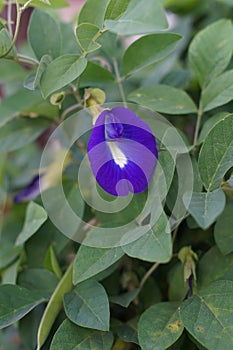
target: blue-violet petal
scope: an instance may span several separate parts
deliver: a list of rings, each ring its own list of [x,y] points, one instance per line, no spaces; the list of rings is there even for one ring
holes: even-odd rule
[[[99,116],[92,131],[88,145],[88,155],[92,171],[99,185],[107,192],[115,196],[124,196],[128,195],[129,191],[133,193],[139,193],[145,191],[148,186],[153,174],[158,158],[158,153],[155,138],[149,126],[133,112],[127,108],[123,107],[116,107],[110,110],[104,110]]]

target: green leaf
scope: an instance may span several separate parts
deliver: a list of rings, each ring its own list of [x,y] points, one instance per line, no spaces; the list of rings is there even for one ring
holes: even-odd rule
[[[105,14],[105,19],[117,20],[119,17],[123,15],[123,14],[126,10],[131,0],[110,0],[106,11]]]
[[[201,101],[201,106],[203,110],[204,111],[208,111],[215,108],[223,105],[229,102],[233,99],[233,70],[230,70],[225,72],[219,76],[211,80],[210,82],[202,92]]]
[[[43,131],[51,125],[51,123],[44,119],[17,118],[19,119],[10,121],[0,128],[0,140],[1,138],[0,146],[0,153],[12,151],[20,148],[30,143],[36,139]]]
[[[0,57],[5,55],[5,53],[7,53],[11,46],[11,39],[8,31],[3,27],[0,31]],[[10,52],[5,56],[14,56],[15,54],[15,50],[14,48],[10,50]]]
[[[208,286],[211,282],[221,278],[230,270],[233,268],[233,254],[223,255],[220,251],[217,246],[214,246],[206,252],[198,264],[197,269],[197,275],[198,289],[204,288],[204,287]]]
[[[43,100],[42,99],[39,93],[35,92],[28,91],[27,89],[22,89],[21,87],[21,89],[17,91],[13,94],[10,96],[5,98],[1,101],[0,102],[0,127],[1,127],[9,121],[14,118],[19,114],[19,112],[30,108],[37,103],[38,103]]]
[[[233,343],[232,322],[233,324],[233,297],[232,299],[233,291],[233,281],[225,280],[214,281],[209,287],[202,290],[199,295],[197,295],[185,301],[181,306],[181,318],[185,327],[199,342],[210,350],[231,350]]]
[[[131,0],[129,5],[126,11],[119,19],[115,20],[106,20],[105,23],[106,28],[113,32],[120,34],[126,35],[130,35],[152,33],[159,29],[163,29],[167,28],[167,21],[165,16],[164,11],[160,2],[156,0],[147,0],[145,3],[140,0]]]
[[[32,87],[34,91],[40,84],[41,77],[43,73],[47,67],[48,65],[52,60],[51,56],[47,55],[43,55],[45,56],[42,56],[37,69],[33,83]]]
[[[56,186],[51,187],[47,190],[42,193],[43,201],[46,201],[46,207],[48,214],[51,218],[57,218],[56,222],[57,226],[61,232],[67,232],[67,226],[69,229],[67,236],[74,238],[78,236],[77,235],[78,229],[82,221],[81,219],[83,215],[85,207],[84,203],[85,204],[77,183],[72,181],[64,184],[63,188],[66,198],[66,202],[63,199],[64,194],[60,192],[58,191]]]
[[[30,269],[26,269],[20,273],[18,279],[18,283],[21,287],[26,288],[31,291],[36,291],[42,295],[45,299],[49,299],[49,298],[53,292],[56,287],[58,280],[54,273],[45,269],[32,269],[28,268]]]
[[[137,325],[138,321],[138,317],[134,317],[136,318],[131,319],[126,323],[124,323],[115,329],[114,329],[119,337],[125,342],[128,342],[138,344]]]
[[[7,59],[1,59],[0,62],[0,83],[3,84],[7,83],[20,81],[24,79],[28,72],[17,63],[13,61],[11,61]]]
[[[62,273],[55,253],[52,245],[51,245],[48,250],[45,257],[45,264],[44,262],[45,268],[46,268],[51,271],[56,275],[58,279],[61,279],[62,275]]]
[[[127,308],[130,304],[136,297],[139,293],[140,291],[139,289],[135,289],[135,290],[128,292],[119,295],[113,296],[110,297],[110,302],[123,306],[123,307]]]
[[[163,211],[157,222],[153,227],[149,229],[147,233],[146,233],[136,241],[129,244],[123,246],[122,248],[127,255],[143,260],[153,262],[157,261],[158,262],[165,262],[169,261],[171,257],[172,251],[171,237],[170,232],[167,232],[168,220],[166,215]]]
[[[80,79],[80,87],[87,87],[91,86],[96,87],[105,87],[107,83],[110,83],[114,81],[114,77],[112,73],[108,70],[95,63],[91,62],[88,62],[87,66],[84,72],[81,74]]]
[[[78,24],[85,23],[89,23],[94,25],[100,28],[100,30],[103,26],[104,19],[104,15],[108,5],[109,1],[110,0],[97,0],[99,1],[93,0],[87,0],[81,10],[78,19]]]
[[[226,19],[222,19],[216,22],[215,22],[199,32],[194,38],[190,45],[188,57],[191,68],[194,72],[201,86],[203,87],[210,82],[210,80],[222,73],[227,66],[230,61],[232,55],[233,45],[233,27],[231,21]]]
[[[29,24],[28,31],[28,39],[31,46],[38,60],[39,60],[45,55],[50,55],[53,59],[59,56],[61,48],[61,36],[59,24],[50,14],[39,9],[35,9],[32,14]]]
[[[102,46],[96,42],[96,38],[98,38],[99,28],[96,26],[92,24],[86,23],[81,23],[83,24],[78,25],[76,29],[76,35],[78,43],[82,51],[86,52],[84,53],[89,53],[96,50]]]
[[[215,114],[216,115],[210,117],[204,124],[202,128],[199,136],[198,141],[199,144],[203,142],[212,128],[220,121],[224,120],[230,113],[226,112],[222,112]]]
[[[225,206],[225,197],[224,193],[220,188],[212,192],[198,193],[199,192],[188,193],[184,194],[183,201],[187,210],[193,217],[201,228],[205,230],[210,227],[210,225],[214,223],[216,219],[221,213]]]
[[[99,272],[103,271],[110,266],[120,259],[124,254],[121,248],[104,249],[98,248],[89,247],[84,245],[81,245],[74,261],[73,278],[73,283],[76,284],[86,280],[87,279],[98,274]]]
[[[87,64],[87,60],[83,57],[77,55],[73,55],[64,55],[59,57],[50,63],[47,67],[45,71],[42,76],[41,83],[41,91],[45,99],[52,93],[62,88],[73,81],[75,79],[85,70]]]
[[[81,53],[81,51],[78,45],[74,31],[73,24],[74,23],[65,23],[61,22],[60,25],[62,39],[61,46],[61,55],[68,54],[75,54],[80,55]]]
[[[213,190],[219,187],[223,177],[228,169],[233,165],[233,159],[232,155],[233,149],[233,115],[231,114],[221,121],[216,124],[211,130],[207,136],[203,144],[199,155],[198,164],[201,179],[207,191]]]
[[[138,331],[139,343],[142,349],[144,350],[167,349],[171,345],[179,338],[183,331],[183,327],[182,323],[180,319],[180,314],[179,310],[176,305],[168,302],[163,302],[152,306],[144,312],[140,318],[138,325]]]
[[[138,220],[138,223],[143,223],[144,220],[150,219],[154,217],[158,218],[158,217],[163,211],[161,204],[162,199],[165,198],[168,192],[171,185],[174,174],[175,169],[175,165],[174,154],[167,151],[162,151],[159,156],[159,161],[156,167],[149,189],[150,193],[154,193],[154,195],[149,197],[143,209],[140,213]],[[155,223],[150,221],[146,221],[151,226],[146,229],[146,226],[143,226],[145,233],[150,230],[152,225],[153,227]],[[163,138],[164,134],[160,137]],[[172,137],[170,137],[171,142]],[[167,248],[169,249],[169,245]]]
[[[225,255],[230,253],[233,252],[233,237],[232,233],[233,221],[233,206],[229,204],[224,210],[217,220],[214,230],[214,233],[215,241],[221,253]]]
[[[97,330],[108,331],[109,329],[109,304],[107,295],[103,286],[94,280],[90,279],[78,285],[73,291],[69,293],[64,296],[64,305],[66,314],[71,321],[76,324],[83,327],[97,329]]]
[[[51,345],[51,350],[107,350],[111,350],[114,338],[111,332],[104,332],[98,331],[91,329],[83,328],[78,326],[66,319],[61,325],[56,332]]]
[[[122,74],[127,76],[134,73],[143,68],[153,63],[160,61],[174,51],[177,42],[181,39],[181,35],[170,33],[162,33],[160,34],[153,34],[144,36],[139,39],[129,46],[125,53],[123,57],[122,68]]]
[[[15,262],[6,268],[2,273],[1,283],[4,284],[11,284],[15,285],[16,284],[18,272],[20,264],[20,258],[18,258]]]
[[[40,350],[42,346],[46,340],[49,334],[55,320],[62,306],[64,294],[70,291],[73,287],[72,282],[72,271],[73,265],[71,264],[66,271],[53,293],[47,305],[41,320],[40,323],[37,335],[37,350]]]
[[[188,292],[188,286],[186,282],[184,280],[184,265],[180,262],[178,262],[169,270],[168,277],[169,289],[168,291],[169,301],[175,302],[173,301],[183,301]]]
[[[25,220],[23,228],[16,240],[16,246],[19,246],[25,243],[42,225],[47,219],[47,214],[43,207],[33,202],[30,202],[27,207]]]
[[[0,286],[0,301],[1,299],[0,308],[0,328],[6,327],[12,324],[23,317],[39,304],[45,300],[40,294],[34,291],[30,291],[24,288],[19,287],[15,285],[10,285],[6,284]]]
[[[12,221],[10,224],[3,226],[3,233],[1,234],[0,247],[0,268],[1,270],[5,268],[14,262],[22,250],[22,248],[20,247],[15,247],[14,242],[15,237],[14,239],[15,234],[13,235],[9,235],[9,232],[13,233],[17,232],[18,228],[19,230],[21,226],[22,225],[18,226],[18,223],[14,222],[16,221],[14,215],[11,219]]]
[[[129,100],[144,106],[158,112],[170,114],[177,114],[179,115],[184,114],[193,113],[197,112],[197,108],[192,100],[185,91],[166,85],[159,85],[140,88],[132,92],[128,97]]]

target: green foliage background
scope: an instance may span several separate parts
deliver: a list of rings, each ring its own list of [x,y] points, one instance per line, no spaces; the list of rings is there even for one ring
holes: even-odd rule
[[[85,350],[102,349],[183,350],[190,349],[231,350],[233,346],[233,120],[232,110],[233,90],[233,28],[232,24],[233,0],[87,0],[75,23],[62,23],[55,9],[68,5],[65,0],[35,1],[15,1],[18,13],[15,33],[11,36],[11,24],[0,21],[0,80],[4,97],[0,103],[0,326],[0,348],[5,350],[18,349]],[[170,187],[163,212],[156,225],[150,228],[144,237],[122,247],[96,248],[80,245],[64,236],[51,222],[39,196],[32,201],[19,204],[13,202],[14,195],[28,184],[39,168],[41,155],[49,134],[55,127],[78,111],[91,106],[93,115],[97,113],[99,104],[118,101],[135,103],[160,113],[173,124],[185,141],[192,159],[195,182],[193,192],[182,199],[187,214],[174,231],[165,233],[169,214],[177,194],[177,176],[173,161],[166,152],[161,152],[161,162],[166,170],[166,177]],[[99,212],[92,211],[83,201],[77,185],[76,167],[82,159],[86,143],[85,138],[82,143],[74,146],[63,175],[68,200],[86,220],[106,225],[110,219]],[[21,15],[30,6],[34,7],[27,30],[27,42],[15,47]],[[135,201],[129,209],[112,219],[116,224],[130,218],[135,207]],[[58,175],[55,162],[47,169],[55,183]],[[193,296],[187,284],[191,279],[193,286]]]

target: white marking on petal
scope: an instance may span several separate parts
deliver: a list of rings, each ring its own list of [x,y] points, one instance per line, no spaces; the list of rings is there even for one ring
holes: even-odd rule
[[[120,166],[121,170],[128,162],[126,156],[124,154],[117,145],[117,143],[115,142],[107,142],[107,143],[109,147],[115,163]]]

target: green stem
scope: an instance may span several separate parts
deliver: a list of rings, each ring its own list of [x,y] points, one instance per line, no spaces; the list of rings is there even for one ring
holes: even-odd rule
[[[195,147],[197,143],[199,132],[201,121],[203,113],[203,112],[200,106],[199,107],[197,116],[197,120],[195,130],[194,137],[193,146]]]
[[[151,266],[151,267],[146,273],[142,279],[140,283],[139,287],[141,290],[147,280],[151,275],[158,267],[161,264],[157,262],[155,263]]]
[[[42,346],[46,340],[54,323],[56,318],[60,311],[62,307],[64,294],[69,292],[73,289],[72,278],[73,266],[73,262],[72,262],[61,279],[53,293],[47,305],[41,320],[40,323],[37,336],[37,350],[40,350]]]
[[[13,39],[12,40],[11,44],[7,51],[0,56],[0,58],[6,57],[10,52],[13,48],[16,42],[18,36],[19,28],[21,17],[22,11],[18,2],[18,0],[16,0],[16,7],[17,15],[16,22],[16,26]]]
[[[12,0],[8,0],[7,18],[7,22],[9,31],[11,37],[13,36],[12,25]]]
[[[37,60],[27,56],[19,54],[18,53],[16,57],[13,57],[13,59],[17,62],[19,62],[29,64],[34,66],[38,66],[39,62]]]
[[[122,82],[122,78],[120,77],[118,65],[117,60],[114,56],[113,58],[113,64],[116,77],[116,81],[118,85],[120,93],[123,103],[124,107],[127,107],[126,100],[126,99],[123,86]]]
[[[106,29],[101,29],[103,30],[99,30],[93,38],[92,40],[95,41],[97,41],[99,38],[100,37],[108,30]]]
[[[174,230],[172,238],[172,245],[174,245],[175,239],[176,239],[179,228],[179,223],[176,228]]]
[[[61,116],[61,121],[63,121],[68,113],[69,113],[78,108],[80,108],[83,106],[79,103],[76,104],[71,106],[64,110]]]
[[[30,5],[30,3],[34,0],[29,0],[22,6],[21,10],[22,12],[27,9]]]

